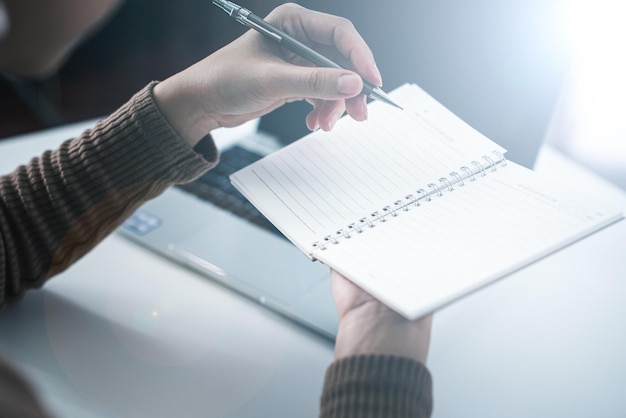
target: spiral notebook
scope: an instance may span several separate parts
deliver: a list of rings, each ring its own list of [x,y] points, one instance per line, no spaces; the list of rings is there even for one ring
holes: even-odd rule
[[[405,317],[412,319],[431,312],[622,218],[622,212],[597,206],[593,201],[544,180],[540,175],[505,158],[506,150],[479,133],[414,84],[405,84],[389,94],[405,108],[400,110],[381,103],[370,103],[368,122],[357,122],[347,117],[340,119],[332,132],[317,131],[233,174],[230,180],[283,234],[310,258],[335,269]]]

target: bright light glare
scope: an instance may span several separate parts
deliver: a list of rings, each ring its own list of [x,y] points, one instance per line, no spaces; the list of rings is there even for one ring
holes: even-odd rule
[[[567,119],[571,129],[567,146],[568,152],[580,161],[585,161],[595,169],[622,186],[626,188],[626,7],[626,2],[619,0],[562,0],[560,5],[562,19],[561,30],[569,56],[570,64],[569,83],[566,107]]]
[[[599,76],[598,71],[614,73],[623,69],[626,61],[626,2],[619,0],[571,0],[562,2],[563,18],[562,26],[564,35],[573,65],[579,68],[593,71]]]

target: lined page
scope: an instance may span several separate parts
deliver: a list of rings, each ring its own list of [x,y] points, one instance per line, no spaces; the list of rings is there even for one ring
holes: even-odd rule
[[[334,268],[408,318],[415,318],[430,312],[455,299],[499,278],[584,236],[623,217],[618,211],[599,211],[590,207],[589,202],[579,202],[577,196],[538,181],[534,172],[510,162],[507,166],[446,193],[406,212],[400,211],[397,217],[389,217],[386,222],[364,230],[314,253],[316,258]]]
[[[231,178],[234,185],[282,232],[306,253],[310,253],[314,242],[339,229],[412,193],[445,176],[495,150],[506,151],[470,127],[416,86],[407,84],[392,92],[391,96],[404,107],[404,112],[383,103],[370,103],[368,122],[357,122],[348,117],[342,118],[331,133],[318,131],[234,174]]]

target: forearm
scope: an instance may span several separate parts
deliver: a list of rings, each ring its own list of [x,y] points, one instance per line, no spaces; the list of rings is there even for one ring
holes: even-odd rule
[[[146,87],[116,112],[77,138],[66,142],[57,150],[48,152],[0,179],[0,305],[5,297],[20,294],[25,288],[41,286],[45,279],[65,269],[91,249],[116,228],[137,208],[146,201],[158,195],[172,184],[190,181],[209,169],[217,158],[217,151],[212,147],[204,157],[194,152],[191,148],[166,121],[152,99],[151,90]]]

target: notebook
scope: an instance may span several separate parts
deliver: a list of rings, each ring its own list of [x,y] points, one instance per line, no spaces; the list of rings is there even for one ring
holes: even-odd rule
[[[399,110],[381,103],[370,103],[368,121],[359,123],[349,118],[341,118],[331,133],[318,131],[242,169],[231,176],[232,183],[297,247],[309,258],[335,269],[405,317],[413,319],[433,311],[622,218],[622,212],[600,206],[574,192],[549,183],[536,173],[505,158],[506,150],[475,130],[414,84],[404,84],[390,94],[406,110]]]

